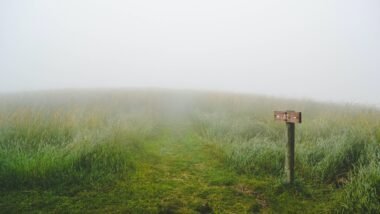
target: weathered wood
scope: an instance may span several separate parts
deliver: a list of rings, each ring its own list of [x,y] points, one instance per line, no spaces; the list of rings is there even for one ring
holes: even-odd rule
[[[274,111],[274,119],[277,121],[284,121],[290,123],[301,123],[302,121],[302,116],[301,112],[289,111]]]
[[[287,114],[287,118],[286,122],[289,123],[301,123],[302,121],[302,116],[301,112],[288,111]]]
[[[287,112],[281,111],[274,111],[274,119],[277,121],[286,121],[287,119]]]
[[[295,174],[295,165],[294,167],[295,159],[295,123],[301,123],[302,121],[302,116],[301,112],[297,112],[290,110],[286,111],[274,111],[274,119],[277,121],[282,121],[286,122],[287,130],[287,145],[285,159],[285,165],[286,181],[291,184],[295,183],[294,182]]]
[[[294,168],[294,164],[295,156],[294,158],[295,150],[295,124],[290,122],[288,122],[286,123],[287,129],[287,136],[288,140],[287,145],[287,150],[285,164],[285,169],[287,181],[288,183],[293,184],[294,182],[294,176],[295,173]]]

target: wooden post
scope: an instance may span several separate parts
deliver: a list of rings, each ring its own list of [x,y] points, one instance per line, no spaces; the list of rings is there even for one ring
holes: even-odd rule
[[[277,121],[284,121],[286,122],[287,130],[287,146],[285,158],[285,166],[286,180],[289,184],[293,184],[294,183],[295,175],[294,165],[295,161],[295,123],[301,123],[302,121],[302,117],[301,112],[297,112],[288,110],[290,111],[275,111],[274,114],[274,119]]]
[[[294,182],[294,167],[295,157],[294,158],[295,151],[295,125],[296,124],[287,122],[286,124],[287,128],[287,136],[288,140],[287,145],[287,153],[285,157],[285,167],[287,182],[291,184],[295,183]]]

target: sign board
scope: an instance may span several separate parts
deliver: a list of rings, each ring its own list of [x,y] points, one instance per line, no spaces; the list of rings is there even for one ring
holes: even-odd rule
[[[302,121],[302,116],[301,112],[289,111],[274,111],[274,119],[278,121],[284,121],[288,123],[301,123]]]
[[[285,170],[287,177],[287,182],[291,184],[295,183],[294,182],[294,178],[295,174],[294,172],[295,154],[294,156],[295,150],[295,123],[301,123],[302,121],[302,117],[301,112],[297,112],[289,110],[287,111],[274,111],[274,119],[277,121],[282,121],[286,122],[287,132],[288,141],[287,146],[287,152],[285,158]]]

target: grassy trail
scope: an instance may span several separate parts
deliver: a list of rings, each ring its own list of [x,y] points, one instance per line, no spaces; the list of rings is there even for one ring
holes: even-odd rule
[[[0,195],[0,208],[8,213],[34,212],[107,213],[247,213],[298,212],[302,213],[304,207],[312,208],[311,200],[305,201],[303,195],[298,196],[288,192],[272,193],[274,180],[239,174],[225,166],[221,157],[223,153],[216,145],[205,142],[188,127],[179,127],[166,129],[159,137],[144,143],[144,152],[136,155],[136,164],[134,172],[114,183],[106,184],[84,188],[78,186],[78,190],[72,189],[63,190],[47,189],[29,189],[22,191],[7,192]]]
[[[238,174],[223,162],[223,151],[214,144],[205,142],[188,126],[179,125],[174,128],[167,128],[158,137],[143,143],[143,152],[136,154],[136,163],[134,171],[114,183],[106,183],[85,187],[79,185],[77,189],[70,187],[64,190],[60,189],[42,189],[34,188],[0,193],[0,209],[9,213],[59,212],[81,213],[85,212],[92,213],[272,213],[303,212],[304,207],[312,208],[319,203],[311,198],[305,200],[305,195],[284,191],[272,186],[277,182],[272,178],[255,177],[254,175]],[[317,201],[323,203],[320,197]]]
[[[139,162],[136,173],[132,178],[131,186],[127,187],[131,193],[128,198],[128,210],[133,212],[150,213],[304,213],[306,207],[309,213],[319,213],[325,210],[329,199],[318,191],[313,191],[312,197],[306,187],[298,187],[288,189],[277,179],[269,177],[258,177],[254,175],[240,174],[226,166],[222,159],[223,151],[214,144],[206,143],[197,135],[192,132],[190,127],[170,129],[161,139],[151,143],[146,148],[150,156]],[[320,191],[329,191],[327,188]]]
[[[189,132],[178,130],[173,130],[161,139],[149,145],[147,149],[152,156],[139,164],[136,173],[132,179],[132,187],[131,191],[133,196],[129,202],[131,210],[136,210],[167,213],[196,213],[223,212],[240,213],[266,206],[266,202],[261,195],[255,192],[249,184],[244,182],[246,178],[237,176],[236,174],[223,166],[218,159],[215,158],[215,153],[219,152],[217,148],[204,143],[196,136]]]
[[[260,184],[243,176],[239,176],[231,170],[225,167],[217,157],[220,151],[214,146],[205,143],[187,127],[168,128],[156,139],[144,143],[144,152],[136,155],[136,164],[134,172],[114,183],[97,185],[85,188],[78,185],[78,189],[73,188],[64,190],[60,189],[33,188],[0,193],[0,209],[8,213],[60,212],[81,213],[85,212],[92,213],[213,213],[243,213],[261,208],[266,208],[267,203],[262,194],[256,192],[253,186]]]
[[[380,113],[376,110],[362,107],[338,106],[305,101],[283,100],[243,95],[203,94],[158,92],[125,92],[42,94],[24,96],[3,96],[0,108],[0,213],[336,213],[379,213],[379,171]],[[291,109],[301,110],[307,118],[297,129],[296,144],[296,182],[294,186],[283,184],[283,168],[285,149],[283,124],[274,123],[272,119],[272,109]]]

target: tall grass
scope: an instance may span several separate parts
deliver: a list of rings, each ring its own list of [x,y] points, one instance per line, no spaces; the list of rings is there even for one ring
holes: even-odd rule
[[[233,95],[218,96],[205,101],[194,116],[195,127],[198,132],[206,141],[218,145],[225,150],[225,162],[239,172],[254,175],[260,175],[278,177],[283,176],[283,167],[285,155],[286,133],[284,124],[274,122],[272,118],[273,110],[282,110],[291,109],[303,111],[303,123],[296,126],[296,169],[297,177],[309,183],[316,183],[330,185],[338,189],[344,188],[342,195],[337,201],[334,211],[347,212],[359,212],[374,213],[380,211],[379,172],[380,122],[380,114],[378,110],[366,107],[354,106],[346,106],[330,104],[318,104],[309,101],[281,100]],[[209,106],[216,106],[215,111],[210,111]]]
[[[334,211],[360,213],[375,213],[380,211],[379,196],[380,170],[380,111],[371,108],[351,105],[320,104],[311,101],[285,100],[258,96],[214,93],[179,92],[165,91],[81,91],[2,95],[0,105],[0,186],[3,191],[27,188],[45,188],[58,190],[92,187],[128,178],[128,174],[133,173],[139,158],[146,156],[144,146],[150,140],[160,136],[162,129],[167,126],[175,126],[180,123],[191,124],[192,129],[206,142],[213,144],[224,151],[222,158],[225,165],[240,173],[258,176],[282,178],[285,153],[285,124],[273,122],[273,110],[283,110],[292,109],[303,112],[303,123],[296,126],[296,177],[305,182],[331,186],[339,190]]]
[[[83,188],[87,186],[95,186],[106,182],[110,184],[124,177],[135,170],[136,155],[144,152],[144,142],[155,135],[156,130],[154,122],[137,113],[135,108],[126,108],[124,112],[104,106],[97,104],[98,100],[91,99],[73,102],[62,97],[56,101],[43,99],[37,96],[37,100],[13,100],[1,104],[2,110],[0,114],[0,173],[1,189],[6,190],[29,188],[47,188],[61,191],[69,186],[75,186]],[[39,99],[44,100],[40,104],[36,103]],[[114,101],[110,102],[109,106],[115,105]],[[64,104],[58,106],[53,102]]]
[[[369,157],[365,162],[365,164],[361,164],[355,167],[355,168],[350,174],[349,178],[349,182],[346,186],[343,193],[340,195],[339,206],[339,211],[343,213],[345,212],[356,213],[378,213],[380,206],[380,149],[379,144],[375,145],[371,144],[366,151],[369,153],[365,154]]]

